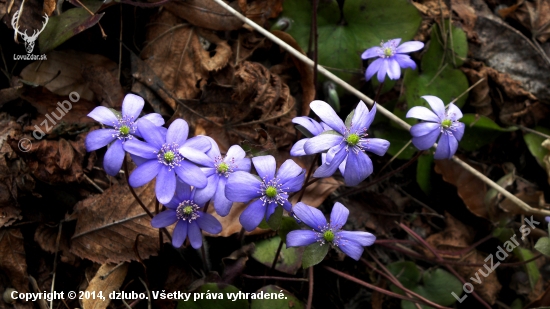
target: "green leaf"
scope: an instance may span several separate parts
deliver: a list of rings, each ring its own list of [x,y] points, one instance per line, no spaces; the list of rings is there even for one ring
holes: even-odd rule
[[[277,270],[285,273],[294,275],[301,266],[302,253],[304,249],[300,247],[296,248],[292,247],[287,249],[283,243],[275,268]],[[252,255],[252,258],[270,268],[271,268],[276,253],[281,240],[282,239],[277,236],[272,238],[254,242],[256,248]]]
[[[351,127],[351,123],[353,118],[354,112],[355,114],[355,110],[355,109],[351,111],[353,112],[350,112],[346,118],[345,122],[345,126],[348,128]]]
[[[546,148],[541,146],[542,142],[547,139],[537,134],[531,133],[527,133],[523,135],[523,137],[525,142],[528,148],[531,153],[536,159],[538,163],[541,167],[545,168],[544,162],[544,157],[550,153],[550,151]],[[550,129],[538,126],[533,129],[544,134],[550,135]]]
[[[54,16],[50,18],[46,27],[39,37],[39,44],[41,53],[47,53],[63,43],[75,35],[95,25],[102,17],[105,13],[90,15],[84,8],[74,8],[66,11],[58,16]]]
[[[310,131],[301,125],[295,125],[296,129],[300,131],[305,137],[310,138],[314,136]]]
[[[523,265],[526,273],[528,274],[531,288],[534,291],[536,284],[540,278],[540,273],[537,266],[536,262],[532,261]],[[519,247],[515,247],[513,253],[514,251],[515,256],[519,258],[521,262],[523,262],[534,258],[534,254],[530,250]]]
[[[299,225],[294,218],[290,217],[283,217],[282,220],[278,233],[281,238],[282,238],[284,243],[286,243],[286,238],[288,233],[291,231],[300,229]]]
[[[413,288],[417,286],[422,276],[420,271],[414,262],[406,261],[401,261],[399,262],[395,262],[387,265],[388,270],[394,275],[405,288],[409,289]],[[403,291],[393,285],[391,287],[392,291],[396,292]]]
[[[417,182],[419,186],[425,194],[429,195],[432,190],[432,176],[434,169],[434,158],[432,154],[423,154],[418,158],[416,178]]]
[[[441,29],[438,24],[435,24],[431,32],[431,38],[427,52],[423,56],[421,63],[422,72],[429,72],[434,73],[441,69],[446,64],[452,68],[457,68],[461,66],[467,56],[468,48],[467,38],[465,33],[462,29],[452,26],[451,29],[452,35],[449,35],[449,20],[444,21],[445,29]],[[447,42],[447,46],[445,46],[445,42]]]
[[[386,41],[396,38],[401,38],[403,42],[411,40],[416,32],[421,22],[421,18],[417,10],[406,0],[346,0],[343,9],[344,21],[340,20],[340,11],[336,1],[319,1],[317,18],[318,28],[318,59],[320,64],[332,68],[338,68],[332,73],[349,82],[354,75],[348,71],[356,71],[356,81],[361,75],[361,53],[371,47],[379,45],[382,40]],[[297,0],[285,0],[283,10],[283,16],[293,20],[294,24],[288,31],[304,50],[308,50],[312,10],[311,1]]]
[[[502,128],[499,126],[492,120],[487,117],[474,114],[464,114],[464,116],[460,121],[466,124],[465,132],[462,140],[460,141],[459,146],[466,151],[471,151],[479,149],[479,148],[492,142],[503,132],[508,132],[517,130],[517,127]]]
[[[270,228],[274,230],[278,230],[281,223],[283,213],[283,209],[281,206],[277,206],[273,214],[268,218],[267,223]]]
[[[261,288],[256,293],[262,292],[265,293],[269,293],[271,299],[252,299],[251,304],[251,309],[303,309],[304,307],[303,303],[299,299],[289,292],[277,286],[273,285],[269,285]],[[284,294],[283,299],[278,299],[281,297],[280,293]],[[271,296],[278,296],[274,300]],[[272,293],[276,293],[278,295],[271,294]]]
[[[306,247],[304,251],[302,259],[302,267],[305,269],[309,267],[313,266],[321,262],[327,254],[330,247],[328,243],[321,245],[316,242]]]
[[[537,242],[535,245],[535,249],[547,256],[550,257],[550,238],[548,237],[541,237]]]
[[[265,220],[265,217],[258,226],[258,228],[263,229],[271,229],[271,228]]]
[[[405,99],[408,105],[407,110],[415,106],[422,106],[430,108],[427,102],[420,96],[431,95],[438,97],[446,104],[456,98],[468,88],[468,81],[464,73],[447,65],[441,72],[424,72],[421,74],[416,71],[409,70],[405,72],[404,83],[406,89],[405,94]],[[454,103],[459,107],[463,106],[468,96],[464,95]],[[418,122],[416,119],[409,118],[405,120],[412,125]]]
[[[203,299],[197,299],[195,302],[192,295],[190,300],[186,301],[182,300],[178,301],[177,309],[208,309],[212,308],[231,309],[248,309],[249,307],[248,300],[244,299],[236,299],[238,300],[229,299],[229,293],[238,293],[241,291],[234,286],[221,283],[208,283],[199,287],[194,293],[204,293]],[[209,295],[210,299],[206,299],[207,295]],[[214,295],[217,299],[212,299]]]
[[[378,128],[374,130],[374,134],[377,138],[381,138],[390,141],[390,145],[387,153],[392,156],[394,156],[411,140],[411,136],[409,132],[402,129],[395,128],[392,126],[386,126],[383,128]],[[417,149],[410,143],[397,157],[397,159],[409,159],[416,153]]]

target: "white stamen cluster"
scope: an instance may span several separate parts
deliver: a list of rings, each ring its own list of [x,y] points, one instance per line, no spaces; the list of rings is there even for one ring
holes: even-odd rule
[[[383,40],[380,45],[381,46],[379,50],[378,51],[378,56],[381,58],[389,58],[395,55],[397,46],[394,41],[388,42],[390,43],[385,46]]]
[[[113,127],[116,131],[112,136],[124,142],[128,140],[133,138],[133,134],[135,134],[137,127],[134,121],[134,117],[129,117],[125,116],[123,117],[118,119],[118,121],[113,123]]]
[[[263,207],[268,203],[276,202],[279,205],[283,205],[286,200],[287,202],[287,194],[281,184],[279,184],[279,179],[275,177],[271,181],[266,182],[265,176],[260,186],[260,190],[257,192],[262,195],[259,199],[263,201]],[[274,196],[269,196],[272,195]]]
[[[319,228],[317,229],[321,231],[313,230],[316,234],[316,240],[321,246],[328,242],[329,243],[335,247],[337,247],[344,244],[341,244],[341,237],[339,231],[340,233],[341,228],[340,226],[336,226],[332,227],[330,223],[327,223],[327,224],[321,227],[317,227]],[[332,240],[328,240],[326,239],[330,237],[332,237]]]
[[[157,157],[159,162],[169,167],[169,170],[171,170],[175,167],[180,165],[180,162],[184,160],[184,158],[179,151],[179,145],[175,143],[165,143],[159,151],[158,150]]]
[[[229,177],[230,174],[234,172],[234,169],[239,167],[235,164],[235,158],[232,157],[229,161],[228,163],[224,161],[222,156],[216,156],[214,160],[215,170],[216,168],[216,173],[220,176]]]
[[[190,223],[200,217],[199,208],[199,206],[192,201],[190,200],[185,200],[180,203],[176,209],[176,215],[179,220],[188,221],[188,223]]]
[[[346,144],[346,151],[349,151],[349,147],[356,155],[360,151],[365,151],[365,147],[362,145],[366,140],[364,139],[368,136],[367,129],[368,128],[363,128],[352,133],[349,129],[354,125],[350,124],[350,128],[345,128],[345,132],[343,142],[347,143]]]

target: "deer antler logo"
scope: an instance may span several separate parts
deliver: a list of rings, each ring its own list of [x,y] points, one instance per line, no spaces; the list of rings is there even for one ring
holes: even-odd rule
[[[27,30],[24,31],[26,32],[22,32],[18,31],[19,27],[17,24],[19,19],[19,10],[14,13],[11,23],[11,24],[14,29],[16,33],[20,34],[23,39],[25,42],[25,47],[27,51],[27,53],[31,54],[33,50],[35,45],[35,41],[38,37],[39,34],[43,31],[46,26],[48,21],[48,17],[46,14],[44,15],[45,21],[44,20],[42,29],[38,30],[34,30],[32,36],[29,36],[26,34]]]

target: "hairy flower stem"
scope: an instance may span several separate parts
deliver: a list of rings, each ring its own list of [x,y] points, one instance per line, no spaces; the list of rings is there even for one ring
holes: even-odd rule
[[[314,282],[314,267],[312,266],[308,268],[308,273],[309,289],[307,302],[306,309],[311,309],[312,305],[313,294]]]
[[[137,195],[133,188],[130,186],[129,181],[129,172],[128,165],[126,160],[124,160],[123,164],[126,180],[126,181],[131,192],[135,199],[142,208],[147,214],[150,218],[153,218],[154,216],[147,208],[141,200]],[[170,241],[171,243],[172,239],[171,236],[165,228],[161,228],[160,230],[165,234]]]
[[[409,301],[415,303],[421,303],[427,305],[424,301],[417,299],[413,299],[409,297],[389,291],[368,283],[343,272],[337,270],[331,267],[327,266],[322,266],[327,270],[341,277],[373,290],[386,295],[396,298]],[[445,309],[449,309],[451,308],[445,307],[440,307]]]
[[[399,226],[426,248],[435,256],[438,262],[444,262],[443,258],[439,254],[435,248],[434,248],[428,243],[420,236],[411,229],[402,223],[400,223]],[[465,285],[466,281],[458,274],[456,270],[450,266],[444,263],[445,268],[446,268]],[[472,291],[472,295],[486,308],[491,309],[492,307],[488,304],[474,291]]]
[[[383,82],[379,84],[374,100],[374,102],[380,103],[379,102],[379,97],[380,95],[385,82],[384,80]]]
[[[162,232],[159,228],[159,250],[161,250],[163,246],[163,237]],[[157,215],[159,213],[160,207],[158,199],[156,199],[155,208],[155,215]]]

